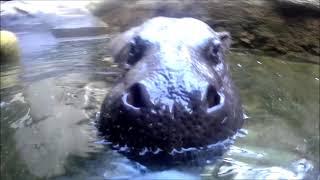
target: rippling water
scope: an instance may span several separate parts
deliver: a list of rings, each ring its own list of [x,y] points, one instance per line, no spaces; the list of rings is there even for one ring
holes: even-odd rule
[[[125,178],[148,179],[233,179],[273,179],[277,178],[281,179],[316,179],[319,175],[319,65],[289,62],[267,57],[237,52],[230,54],[230,63],[233,77],[240,90],[247,118],[244,128],[234,144],[227,153],[216,162],[199,167],[194,167],[190,165],[176,167],[166,170],[151,170],[105,147],[97,137],[94,122],[104,97],[119,75],[121,71],[116,65],[110,63],[109,50],[107,46],[108,38],[91,39],[68,41],[56,41],[44,33],[33,34],[19,33],[22,51],[22,58],[20,64],[7,64],[1,66],[1,179],[118,179]],[[40,43],[32,43],[36,39],[44,39]]]

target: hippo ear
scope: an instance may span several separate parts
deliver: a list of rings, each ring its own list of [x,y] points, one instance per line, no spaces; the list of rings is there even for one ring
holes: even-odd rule
[[[133,28],[131,29],[118,35],[114,38],[113,39],[109,45],[110,45],[111,53],[116,63],[125,63],[125,62],[128,57],[128,55],[129,45],[133,38],[134,37],[135,37],[137,30],[137,28]]]
[[[218,36],[221,42],[223,51],[225,52],[229,50],[231,43],[231,36],[229,32],[218,32]]]

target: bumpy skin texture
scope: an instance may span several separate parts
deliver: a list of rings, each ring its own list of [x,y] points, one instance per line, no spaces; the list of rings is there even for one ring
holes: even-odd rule
[[[243,114],[239,97],[231,80],[228,67],[224,59],[224,54],[229,49],[230,37],[227,32],[216,32],[203,22],[192,18],[183,18],[179,19],[173,18],[158,17],[149,20],[144,23],[121,34],[112,43],[114,60],[129,69],[121,80],[112,90],[103,103],[98,127],[102,135],[109,141],[122,147],[126,147],[131,151],[139,152],[146,150],[153,152],[165,152],[170,153],[174,149],[178,150],[190,148],[197,148],[220,142],[234,135],[243,123]]]

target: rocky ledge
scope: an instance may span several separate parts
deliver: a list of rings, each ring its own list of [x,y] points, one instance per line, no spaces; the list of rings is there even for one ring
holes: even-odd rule
[[[194,17],[204,21],[216,30],[220,31],[224,30],[231,31],[233,38],[233,46],[237,51],[250,50],[276,56],[283,56],[289,60],[295,61],[302,60],[308,62],[320,64],[320,37],[319,33],[320,23],[320,6],[318,0],[234,0],[230,1],[218,0],[194,1],[190,0],[150,1],[146,0],[136,0],[132,1],[124,0],[122,1],[110,0],[91,4],[91,9],[95,15],[103,19],[109,26],[109,31],[114,32],[123,31],[128,28],[139,24],[149,18],[156,16],[183,17]]]
[[[91,1],[67,1],[69,2],[61,1],[37,1],[17,0],[13,0],[15,1],[1,2],[1,29],[9,30],[16,33],[27,32],[47,32],[51,34],[56,38],[67,38],[84,37],[101,36],[106,34],[106,24],[90,13],[86,7],[86,5]]]

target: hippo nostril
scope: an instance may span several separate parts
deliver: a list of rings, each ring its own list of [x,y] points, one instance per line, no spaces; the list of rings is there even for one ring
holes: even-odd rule
[[[149,107],[151,104],[150,98],[146,88],[143,84],[139,83],[136,83],[132,85],[128,90],[125,101],[126,105],[132,106],[134,108]]]
[[[211,85],[210,85],[207,90],[206,97],[208,108],[211,108],[220,104],[220,96],[217,91],[216,88]]]

